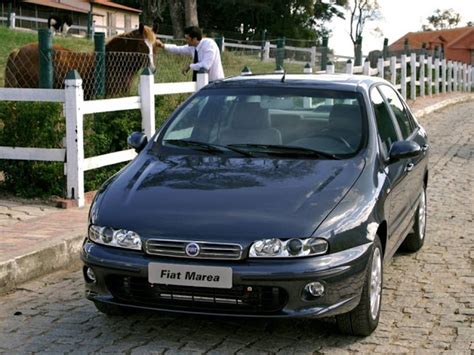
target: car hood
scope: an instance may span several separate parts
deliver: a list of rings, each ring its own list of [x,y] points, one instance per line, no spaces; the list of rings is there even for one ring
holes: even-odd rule
[[[255,158],[228,158],[212,156],[176,156],[163,159],[141,153],[128,167],[118,174],[99,191],[91,210],[91,224],[134,230],[144,238],[155,237],[165,238],[222,241],[249,241],[261,238],[281,237],[310,237],[317,227],[344,196],[359,176],[364,166],[364,159],[359,157],[343,160],[318,160]]]

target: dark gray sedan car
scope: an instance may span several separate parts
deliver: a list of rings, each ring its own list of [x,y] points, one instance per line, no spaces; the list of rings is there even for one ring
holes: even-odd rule
[[[372,77],[335,75],[260,75],[231,78],[210,84],[189,98],[148,141],[142,133],[131,134],[128,142],[140,153],[133,161],[103,185],[91,206],[89,231],[82,250],[86,294],[104,314],[117,314],[134,308],[173,312],[244,317],[335,317],[342,333],[368,336],[378,325],[382,299],[383,267],[399,248],[414,252],[421,248],[425,239],[426,217],[426,189],[428,181],[428,143],[426,134],[394,87],[386,81]]]

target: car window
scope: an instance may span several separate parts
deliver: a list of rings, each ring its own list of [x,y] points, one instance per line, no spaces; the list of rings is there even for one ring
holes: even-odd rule
[[[388,153],[392,144],[398,140],[397,132],[387,106],[378,90],[374,87],[371,91],[371,99],[372,105],[374,109],[379,136],[383,145],[386,154]]]
[[[396,93],[393,89],[385,85],[378,86],[385,97],[391,109],[394,114],[400,129],[403,138],[405,139],[413,132],[414,126],[411,121],[400,99]]]
[[[365,141],[367,125],[363,100],[360,94],[352,92],[308,89],[299,88],[280,90],[272,88],[239,88],[235,89],[204,90],[183,106],[164,130],[163,144],[168,147],[176,143],[170,140],[190,140],[208,144],[224,146],[233,145],[249,145],[253,144],[296,147],[320,151],[330,154],[345,155],[352,155],[360,150]]]

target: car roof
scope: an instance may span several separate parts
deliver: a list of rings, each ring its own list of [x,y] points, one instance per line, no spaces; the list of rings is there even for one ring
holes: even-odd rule
[[[207,88],[216,88],[263,87],[301,87],[321,88],[329,90],[352,91],[356,91],[359,86],[368,87],[372,84],[378,82],[387,82],[381,78],[361,75],[337,74],[273,74],[244,75],[231,77],[211,83]]]

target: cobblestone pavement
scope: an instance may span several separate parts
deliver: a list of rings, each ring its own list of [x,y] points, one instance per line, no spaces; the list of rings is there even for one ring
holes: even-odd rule
[[[336,351],[340,353],[356,351],[385,353],[390,352],[408,352],[435,353],[444,352],[472,354],[474,350],[474,275],[473,271],[474,249],[473,207],[474,149],[472,138],[474,131],[474,101],[444,109],[421,120],[431,136],[431,172],[428,193],[429,213],[426,245],[419,253],[412,255],[397,254],[386,269],[381,322],[377,330],[367,338],[345,337],[336,334],[336,327],[331,319],[323,321],[301,320],[243,320],[141,313],[127,317],[109,318],[97,312],[92,304],[84,299],[81,273],[75,270],[56,273],[29,283],[12,293],[0,297],[0,352],[14,353],[29,352],[61,352],[83,353],[87,352],[166,353],[314,353]]]

